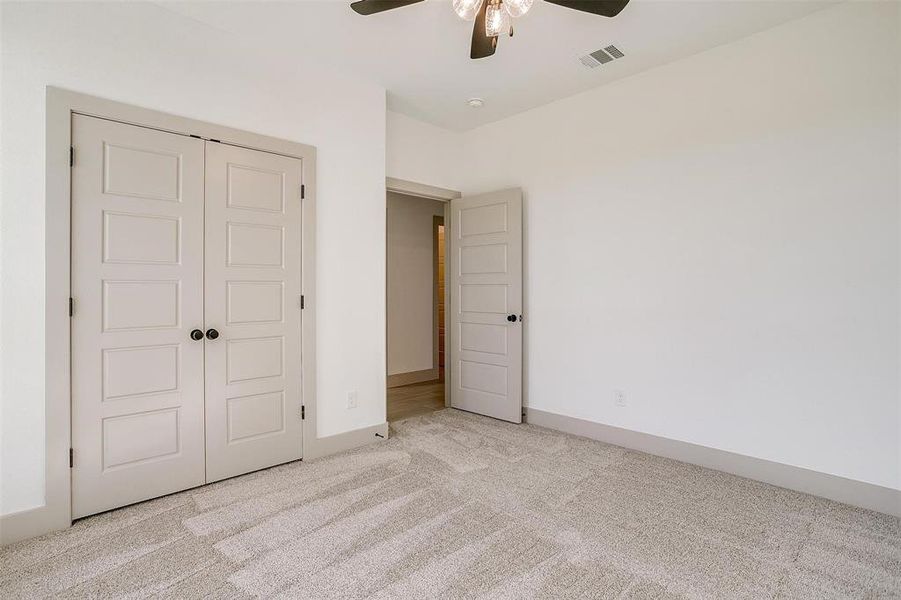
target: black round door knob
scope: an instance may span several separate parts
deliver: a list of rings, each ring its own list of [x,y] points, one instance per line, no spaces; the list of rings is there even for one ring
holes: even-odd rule
[[[190,336],[192,340],[197,341],[202,340],[204,336],[204,332],[198,329],[195,329],[190,332]]]
[[[513,314],[506,316],[507,321],[512,322],[516,322],[517,318],[517,316]]]
[[[210,340],[214,340],[218,338],[219,336],[219,332],[215,329],[213,328],[209,328],[206,333],[206,337]]]

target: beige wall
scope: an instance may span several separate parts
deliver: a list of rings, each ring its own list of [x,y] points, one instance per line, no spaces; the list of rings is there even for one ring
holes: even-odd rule
[[[385,411],[384,221],[385,157],[385,89],[296,57],[290,78],[259,49],[241,45],[235,38],[150,3],[4,3],[0,3],[2,54],[2,176],[0,180],[0,259],[4,268],[0,282],[2,367],[0,446],[0,512],[7,514],[44,505],[44,292],[45,204],[44,200],[45,88],[48,84],[109,99],[317,146],[316,260],[317,428],[321,437],[384,423]],[[345,394],[356,390],[359,405],[348,410]]]
[[[386,174],[390,177],[440,187],[457,190],[466,175],[460,168],[463,159],[462,152],[462,134],[431,125],[401,114],[387,111],[386,144],[388,150],[386,156]]]
[[[528,407],[877,484],[901,490],[901,413],[899,409],[899,272],[899,214],[901,4],[849,1],[749,37],[466,133],[464,194],[521,185],[525,198],[525,388]],[[625,391],[626,407],[615,404],[613,390]],[[839,39],[842,52],[823,52]]]
[[[444,202],[411,197],[389,192],[387,198],[387,362],[389,375],[426,370],[438,366],[433,363],[433,217],[444,215]]]

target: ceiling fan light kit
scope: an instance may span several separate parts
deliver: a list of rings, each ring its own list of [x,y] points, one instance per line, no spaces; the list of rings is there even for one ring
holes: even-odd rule
[[[468,21],[474,20],[478,13],[483,1],[489,3],[488,14],[491,15],[493,11],[500,12],[504,12],[512,18],[518,18],[526,14],[533,4],[534,0],[453,0],[453,7],[457,15],[461,18]],[[489,15],[489,23],[492,18]]]
[[[526,14],[532,6],[534,0],[503,0],[502,4],[507,13],[514,18],[518,18]]]
[[[486,16],[485,33],[488,37],[496,37],[510,30],[512,25],[509,13],[505,9],[501,0],[488,0]]]
[[[532,7],[534,0],[453,0],[453,9],[461,19],[474,21],[471,50],[471,59],[483,58],[495,54],[499,36],[507,31],[512,38],[513,32],[512,19],[524,16]],[[550,3],[582,12],[608,17],[613,17],[619,14],[630,0],[544,0]],[[421,2],[425,0],[358,0],[351,3],[351,8],[360,15],[369,15]]]
[[[453,9],[460,18],[469,21],[474,20],[478,13],[483,0],[453,0]]]

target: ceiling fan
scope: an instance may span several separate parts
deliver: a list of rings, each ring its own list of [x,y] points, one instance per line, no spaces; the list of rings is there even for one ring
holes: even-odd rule
[[[475,59],[487,57],[495,53],[499,36],[506,32],[513,36],[512,19],[522,16],[531,8],[534,0],[453,0],[453,6],[456,13],[465,20],[474,20],[470,58]],[[584,12],[607,17],[614,17],[620,13],[630,0],[544,0],[553,4]],[[360,15],[369,15],[418,3],[425,0],[359,0],[351,3],[351,8]]]

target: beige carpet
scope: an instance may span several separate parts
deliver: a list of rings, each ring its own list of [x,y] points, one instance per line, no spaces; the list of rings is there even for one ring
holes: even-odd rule
[[[255,596],[293,598],[817,598],[901,598],[901,526],[898,519],[708,470],[525,425],[517,426],[449,410],[398,423],[385,443],[317,461],[291,464],[82,520],[69,530],[0,550],[0,594],[1,598],[90,597],[242,598]]]

